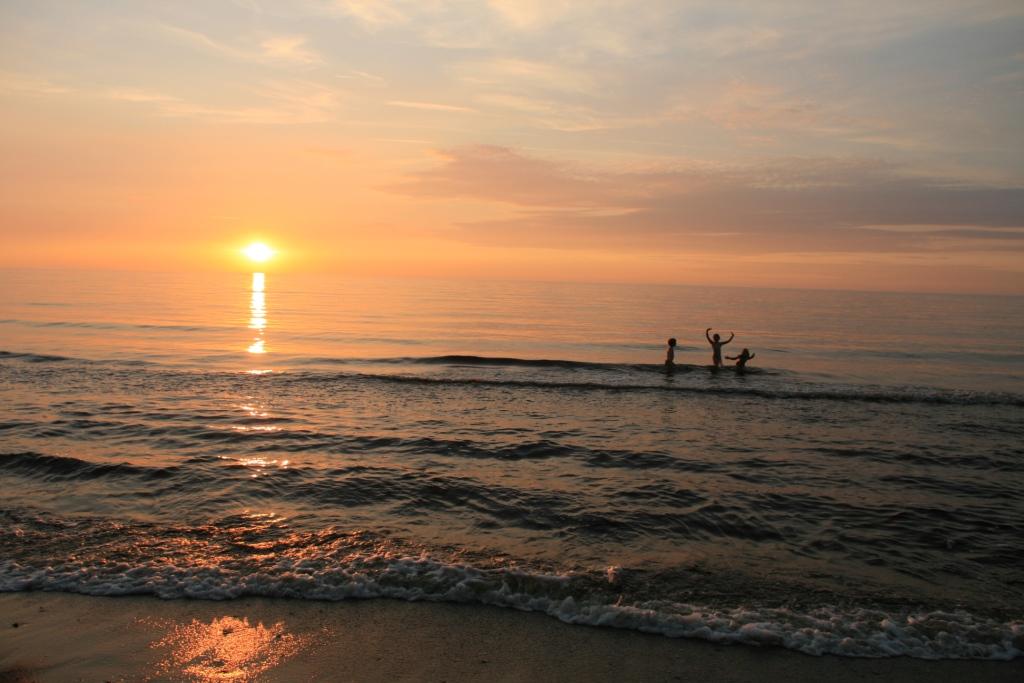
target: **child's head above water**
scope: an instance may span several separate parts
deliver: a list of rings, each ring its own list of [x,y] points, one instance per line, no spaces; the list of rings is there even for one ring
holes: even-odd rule
[[[672,347],[676,346],[677,342],[676,338],[669,338],[667,344],[668,342],[668,346]]]

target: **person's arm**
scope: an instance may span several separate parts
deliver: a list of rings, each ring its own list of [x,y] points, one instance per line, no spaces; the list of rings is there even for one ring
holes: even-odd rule
[[[722,343],[725,344],[726,344],[732,341],[734,337],[734,333],[731,332],[730,334],[730,338],[724,342]]]
[[[709,343],[712,343],[712,340],[709,334],[712,328],[711,329],[710,327],[706,329],[705,334],[706,338]]]
[[[733,360],[738,360],[739,358],[739,356],[734,357],[726,356],[725,357],[726,359]]]
[[[756,353],[752,353],[748,358],[748,360],[753,359],[756,355]]]

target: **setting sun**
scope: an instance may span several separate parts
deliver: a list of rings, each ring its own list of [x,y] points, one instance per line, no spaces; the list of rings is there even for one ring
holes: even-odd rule
[[[254,242],[243,249],[242,251],[251,261],[262,263],[270,259],[275,254],[274,250],[264,243],[260,242]]]

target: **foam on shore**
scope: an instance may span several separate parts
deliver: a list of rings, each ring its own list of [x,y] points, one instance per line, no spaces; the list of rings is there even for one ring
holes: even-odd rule
[[[298,558],[282,555],[269,564],[210,565],[199,558],[192,565],[176,564],[168,558],[157,558],[145,565],[114,561],[88,565],[73,561],[56,561],[46,566],[30,566],[7,560],[0,563],[0,591],[45,590],[103,596],[152,595],[166,599],[190,598],[220,600],[251,596],[333,601],[379,598],[437,602],[478,603],[547,614],[567,623],[622,628],[674,637],[697,638],[719,643],[780,646],[808,654],[865,657],[908,656],[925,659],[1015,659],[1024,651],[1024,621],[1001,622],[962,611],[885,611],[877,609],[823,605],[810,610],[739,605],[713,606],[655,600],[626,605],[607,602],[607,594],[589,590],[589,583],[571,574],[546,574],[509,569],[484,569],[386,552],[348,554],[339,565],[316,558]]]
[[[778,648],[725,647],[699,640],[660,638],[626,630],[571,627],[537,614],[465,605],[380,600],[337,603],[249,598],[224,602],[185,600],[162,601],[151,597],[97,598],[66,594],[33,592],[0,594],[0,680],[58,683],[69,680],[259,680],[263,681],[354,680],[383,683],[398,680],[517,681],[562,680],[609,681],[727,680],[737,683],[815,681],[858,683],[869,680],[897,680],[909,683],[930,683],[938,680],[998,683],[1022,678],[1024,661],[927,661],[905,657],[889,659],[810,657]]]

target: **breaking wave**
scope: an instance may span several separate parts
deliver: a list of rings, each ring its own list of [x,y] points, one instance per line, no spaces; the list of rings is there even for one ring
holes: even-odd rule
[[[592,571],[563,571],[495,566],[440,559],[366,532],[326,531],[264,536],[273,519],[231,519],[232,530],[220,526],[176,527],[20,519],[0,531],[0,547],[38,547],[50,553],[37,559],[29,550],[7,555],[0,563],[0,591],[46,590],[108,596],[149,594],[166,599],[230,599],[248,596],[335,601],[378,598],[483,604],[544,613],[568,623],[629,629],[673,637],[697,638],[722,643],[780,646],[809,654],[866,657],[909,656],[927,659],[951,658],[1009,660],[1021,656],[1024,645],[1024,622],[980,617],[963,610],[889,609],[870,606],[739,604],[708,604],[680,600],[674,597],[632,597],[631,586],[659,580],[614,566]],[[76,550],[61,561],[55,550]]]

